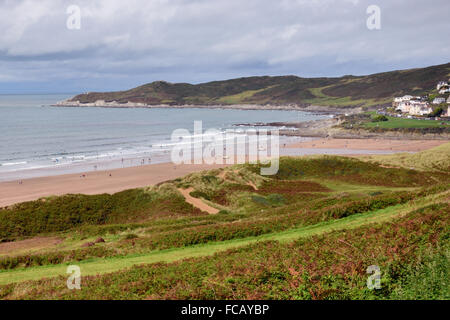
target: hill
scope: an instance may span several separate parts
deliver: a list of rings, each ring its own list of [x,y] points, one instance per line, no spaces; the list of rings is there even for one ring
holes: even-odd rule
[[[157,81],[124,91],[110,92],[92,92],[75,96],[70,101],[84,103],[92,103],[102,99],[107,102],[128,103],[126,102],[141,103],[149,105],[224,105],[243,104],[280,105],[293,104],[299,106],[315,105],[334,106],[371,106],[389,104],[394,96],[400,96],[406,94],[422,95],[435,88],[437,82],[447,79],[450,75],[450,63],[440,65],[423,68],[385,72],[366,76],[347,76],[332,78],[303,78],[295,76],[257,77],[250,77],[196,84],[182,83],[170,83],[163,81]]]

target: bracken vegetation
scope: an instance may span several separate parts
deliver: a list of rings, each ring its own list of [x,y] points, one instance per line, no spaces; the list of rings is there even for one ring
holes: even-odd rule
[[[260,164],[247,164],[193,174],[152,187],[129,190],[111,195],[71,195],[47,198],[15,205],[0,210],[0,296],[6,299],[30,299],[39,298],[62,299],[301,299],[449,299],[448,279],[450,178],[448,170],[437,170],[428,162],[422,171],[405,168],[380,166],[379,162],[331,156],[280,158],[280,169],[275,176],[260,176]],[[76,263],[88,271],[88,276],[83,276],[83,290],[74,292],[65,289],[65,265]],[[382,290],[369,290],[366,286],[366,268],[371,265],[379,265],[382,271]],[[209,214],[187,203],[179,189],[189,189],[191,196],[219,210],[219,214]],[[21,248],[22,240],[42,236],[58,238],[59,242],[40,248]],[[427,152],[442,163],[441,147]],[[16,244],[20,249],[2,252],[2,246]],[[148,261],[156,263],[125,269]],[[48,275],[51,269],[50,279],[38,280]]]
[[[448,284],[438,277],[448,275],[449,226],[450,208],[448,204],[428,206],[388,223],[361,227],[348,232],[335,232],[296,241],[292,243],[264,242],[254,245],[221,253],[208,258],[192,259],[170,264],[159,263],[101,276],[89,276],[83,279],[83,288],[79,291],[70,291],[65,286],[65,277],[20,284],[13,284],[1,287],[0,292],[3,298],[88,299],[294,299],[366,299],[419,298],[448,299],[450,295]],[[381,290],[369,290],[366,285],[367,276],[366,270],[369,265],[378,265],[381,270]],[[420,293],[421,289],[432,289]]]

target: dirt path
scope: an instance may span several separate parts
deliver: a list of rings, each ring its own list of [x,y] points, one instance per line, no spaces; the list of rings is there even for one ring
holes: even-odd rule
[[[54,237],[35,237],[35,238],[24,240],[12,242],[0,243],[0,254],[8,254],[12,252],[16,253],[19,251],[35,250],[53,247],[54,246],[62,242],[62,239]]]
[[[217,209],[212,207],[205,203],[200,199],[195,198],[190,195],[190,193],[194,190],[193,188],[183,189],[178,189],[178,190],[184,197],[187,203],[189,203],[195,207],[201,210],[210,214],[216,214],[220,211]]]

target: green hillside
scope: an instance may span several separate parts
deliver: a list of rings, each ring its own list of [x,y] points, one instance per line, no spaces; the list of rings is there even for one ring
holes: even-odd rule
[[[365,76],[347,76],[336,78],[303,78],[295,76],[259,77],[250,77],[204,83],[195,85],[186,83],[170,83],[162,81],[153,82],[130,90],[114,92],[92,92],[75,96],[71,100],[83,103],[104,100],[108,102],[115,101],[120,103],[137,102],[153,105],[159,104],[178,105],[190,104],[197,105],[210,105],[219,104],[223,105],[238,104],[293,104],[304,106],[312,104],[316,105],[337,106],[371,106],[390,103],[392,97],[407,94],[420,95],[428,92],[434,88],[439,81],[447,79],[450,75],[450,63],[447,64],[416,69],[386,72]]]

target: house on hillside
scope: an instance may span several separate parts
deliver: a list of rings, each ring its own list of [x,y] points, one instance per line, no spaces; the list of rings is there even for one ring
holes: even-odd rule
[[[432,104],[438,105],[439,104],[445,103],[446,101],[446,99],[441,97],[436,97],[432,102]]]
[[[446,81],[440,81],[437,85],[436,87],[438,92],[443,86],[447,86],[450,84]]]
[[[422,116],[427,115],[433,112],[433,110],[429,105],[428,103],[424,102],[411,102],[411,104],[409,110],[409,114],[411,115]]]
[[[397,108],[400,104],[411,100],[412,98],[413,100],[413,96],[409,95],[405,95],[401,97],[395,97],[393,102],[392,105],[395,108]]]
[[[412,99],[414,97],[410,95],[405,95],[401,97],[398,97],[394,98],[394,102],[399,102],[408,101]]]
[[[409,113],[411,106],[411,102],[409,101],[403,101],[397,104],[395,111],[396,110],[400,111],[404,113]]]
[[[439,90],[438,89],[439,94],[443,94],[450,93],[450,85],[448,84],[441,86]]]

